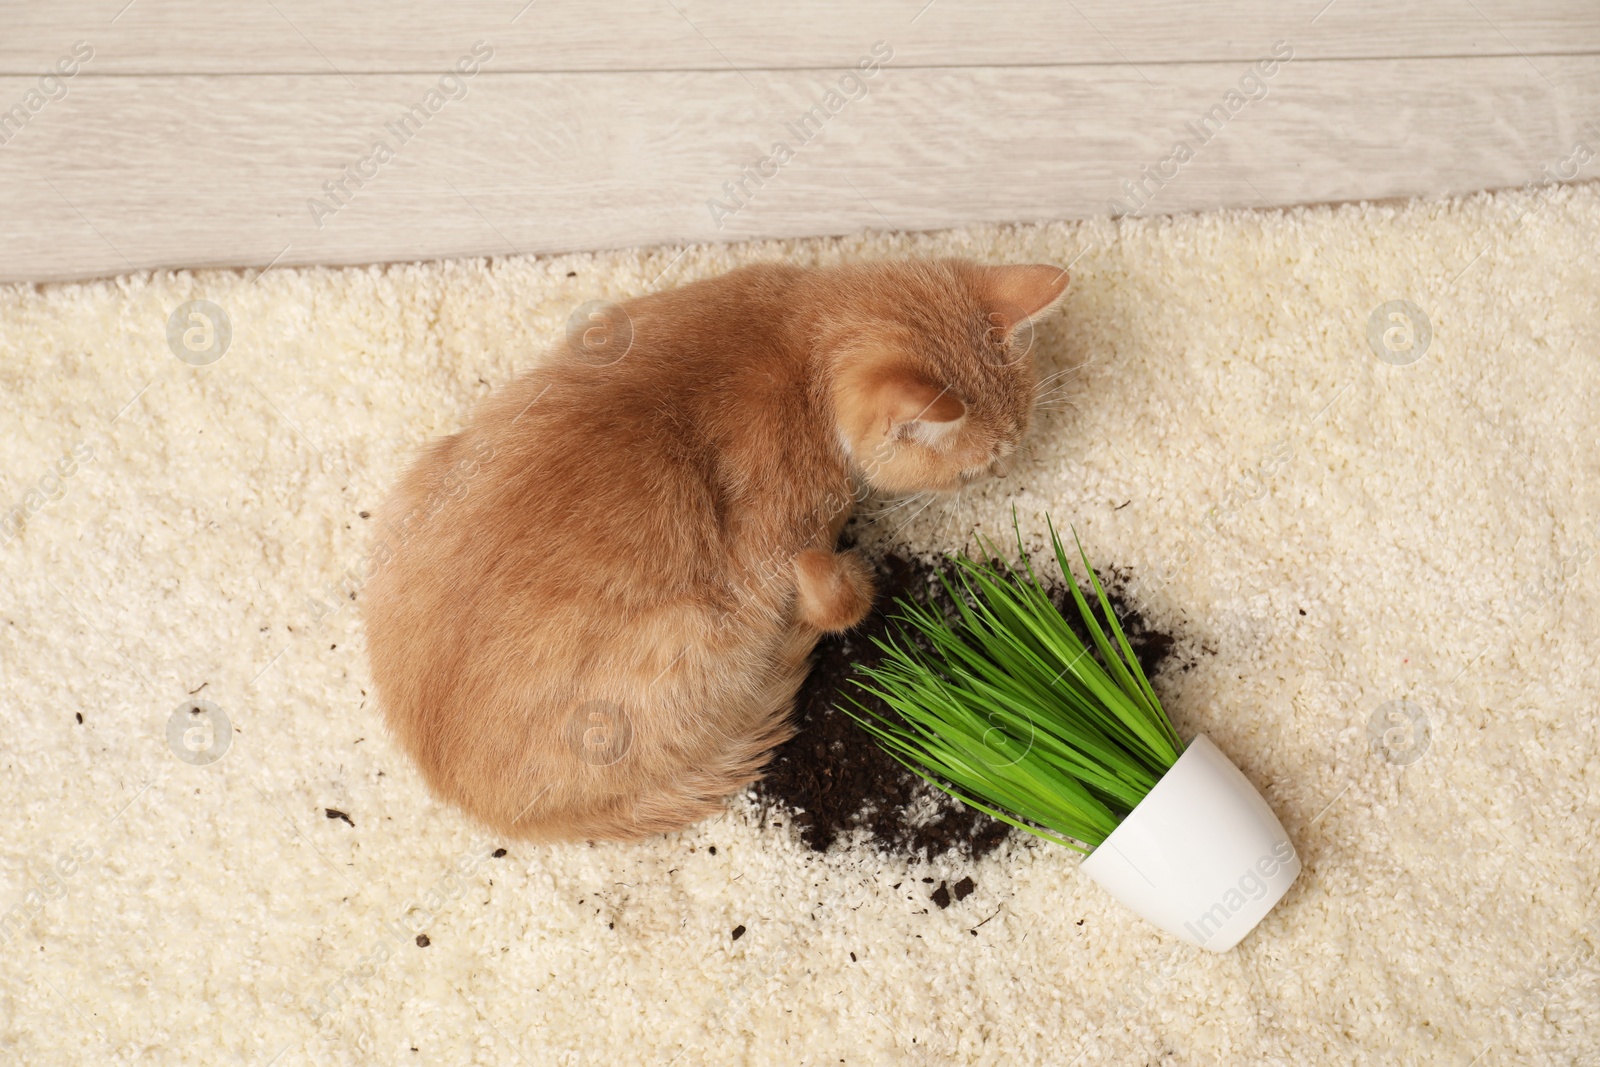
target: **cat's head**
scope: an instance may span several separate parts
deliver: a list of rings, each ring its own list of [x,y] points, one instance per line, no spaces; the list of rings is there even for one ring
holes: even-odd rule
[[[960,259],[864,264],[846,274],[827,339],[833,352],[831,385],[840,441],[854,469],[874,488],[885,492],[952,491],[985,476],[1005,474],[1032,418],[1036,381],[1032,349],[1032,321],[1054,307],[1066,292],[1068,273],[1050,265],[987,266]]]

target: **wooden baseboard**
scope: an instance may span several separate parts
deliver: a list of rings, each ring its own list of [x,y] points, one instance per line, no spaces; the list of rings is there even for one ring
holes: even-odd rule
[[[216,16],[186,31],[215,46],[173,50],[169,7],[127,8],[74,73],[41,90],[40,74],[83,40],[55,9],[26,8],[0,48],[0,219],[0,281],[71,279],[148,268],[353,263],[846,233],[864,228],[929,229],[973,223],[1428,195],[1600,175],[1600,6],[1562,3],[1483,11],[1505,22],[1445,17],[1429,3],[1415,17],[1378,19],[1373,5],[1341,0],[1334,6],[1241,4],[1226,32],[1184,4],[1144,4],[1155,23],[1133,24],[1138,11],[1078,5],[1083,22],[1035,26],[1007,7],[991,25],[1016,46],[1004,64],[970,11],[878,9],[851,24],[833,2],[802,5],[815,16],[780,49],[743,8],[721,2],[664,10],[689,29],[654,47],[626,40],[662,18],[656,11],[600,28],[564,7],[528,9],[492,46],[472,23],[489,5],[449,16],[403,11],[357,48],[355,39],[373,10],[280,6],[236,13],[258,41],[233,41],[242,73],[216,73]],[[1365,55],[1382,49],[1494,51],[1505,54]],[[1195,28],[1197,61],[1177,60],[1184,25]],[[727,56],[711,69],[672,69],[705,61],[708,39]],[[538,13],[557,43],[519,28]],[[593,51],[602,28],[621,35],[606,55]],[[1072,61],[1040,63],[1040,40]],[[888,44],[891,14],[904,31]],[[1102,61],[1107,44],[1129,57]]]

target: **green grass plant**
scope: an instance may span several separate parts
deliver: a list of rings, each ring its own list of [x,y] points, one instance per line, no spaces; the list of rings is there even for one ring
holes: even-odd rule
[[[854,683],[893,709],[887,716],[852,698],[844,709],[902,764],[962,802],[1038,837],[1087,853],[1102,842],[1174,764],[1184,747],[1149,683],[1104,589],[1074,532],[1074,539],[1098,612],[1077,582],[1059,534],[1047,518],[1053,550],[1088,641],[1084,642],[1051,600],[1028,559],[1014,518],[1020,567],[997,561],[993,546],[979,537],[983,561],[956,554],[939,580],[956,610],[948,613],[933,600],[897,599],[889,638],[873,638],[884,656],[875,666],[859,666]]]

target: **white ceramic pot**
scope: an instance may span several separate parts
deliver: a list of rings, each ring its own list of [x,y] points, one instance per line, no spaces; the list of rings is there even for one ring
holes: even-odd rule
[[[1258,791],[1208,737],[1198,735],[1148,795],[1079,868],[1137,914],[1160,928],[1199,947],[1218,952],[1229,950],[1248,934],[1284,895],[1300,873],[1301,863],[1281,824]]]

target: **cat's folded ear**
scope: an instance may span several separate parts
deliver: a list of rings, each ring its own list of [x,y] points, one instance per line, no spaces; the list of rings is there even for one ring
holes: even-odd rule
[[[879,397],[891,437],[911,437],[927,444],[935,443],[966,415],[966,406],[962,400],[944,387],[937,386],[914,374],[899,372],[881,380]]]
[[[981,296],[994,325],[1008,333],[1022,321],[1035,318],[1054,307],[1064,296],[1070,279],[1066,269],[1048,264],[989,266],[981,268],[980,283]]]
[[[935,443],[966,415],[966,404],[947,388],[932,382],[918,371],[890,362],[861,365],[845,376],[841,399],[842,424],[851,427],[857,440],[869,435],[891,440],[915,439],[928,444]]]

